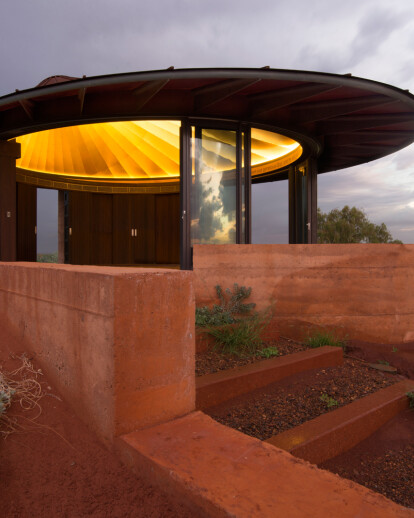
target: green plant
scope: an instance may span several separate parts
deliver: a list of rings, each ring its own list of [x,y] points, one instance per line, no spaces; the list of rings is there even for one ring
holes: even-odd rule
[[[391,364],[387,361],[383,360],[379,360],[378,363],[384,365],[388,366]]]
[[[346,345],[344,341],[337,338],[335,336],[333,333],[319,331],[308,337],[305,344],[312,348],[316,348],[328,345],[332,346],[341,347],[345,349]]]
[[[269,358],[279,356],[279,351],[276,347],[272,346],[264,348],[259,352],[260,356],[261,356],[268,359]]]
[[[397,347],[393,347],[392,350],[393,354],[394,353],[398,352],[398,348]]]
[[[206,306],[196,308],[195,321],[197,327],[218,326],[235,323],[234,317],[230,314],[221,310],[219,306],[215,305],[211,309]]]
[[[216,294],[221,304],[216,304],[211,308],[205,306],[196,308],[196,326],[201,327],[222,326],[220,325],[232,324],[240,320],[241,315],[245,316],[250,314],[255,307],[255,303],[247,303],[243,302],[250,296],[252,289],[241,286],[235,283],[232,290],[228,288],[223,291],[220,285],[215,286]]]
[[[414,409],[414,391],[411,391],[406,394],[409,400],[409,406]]]
[[[37,254],[37,262],[48,263],[57,263],[58,261],[58,254],[56,251],[55,253],[39,254]]]
[[[321,395],[319,399],[323,402],[326,403],[327,408],[331,408],[337,406],[338,406],[339,402],[325,393]]]
[[[266,317],[260,314],[256,314],[250,317],[247,317],[236,322],[232,325],[217,327],[210,327],[205,330],[214,337],[216,342],[216,347],[226,354],[233,354],[239,356],[250,355],[255,354],[262,344],[261,335],[268,322]]]

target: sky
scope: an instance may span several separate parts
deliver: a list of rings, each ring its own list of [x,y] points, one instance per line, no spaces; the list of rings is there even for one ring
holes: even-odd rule
[[[151,0],[14,0],[3,4],[0,22],[0,95],[32,87],[48,76],[61,74],[77,77],[155,69],[197,67],[263,67],[310,70],[360,76],[414,91],[414,0],[292,0]],[[394,237],[414,244],[414,145],[396,154],[365,165],[319,176],[318,189],[319,205],[324,212],[347,204],[363,209],[374,223],[385,222]],[[254,237],[256,242],[284,242],[287,238],[285,186],[264,184],[256,187],[253,194]],[[45,243],[39,248],[39,252],[53,251],[52,235],[56,234],[57,218],[51,217],[57,194],[39,191],[39,231]]]

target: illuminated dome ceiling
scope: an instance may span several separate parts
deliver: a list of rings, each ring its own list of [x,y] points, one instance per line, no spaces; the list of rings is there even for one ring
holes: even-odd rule
[[[80,125],[36,132],[16,138],[21,145],[21,158],[16,162],[19,168],[29,171],[63,176],[67,177],[100,180],[144,180],[153,182],[158,179],[169,180],[179,178],[180,172],[179,132],[181,123],[177,121],[123,121]],[[251,147],[252,175],[258,175],[279,169],[297,160],[302,155],[302,148],[298,142],[280,134],[259,129],[252,128]],[[207,139],[214,140],[218,135],[225,140],[226,131],[209,134]],[[226,163],[224,158],[217,163]],[[224,166],[223,170],[229,169]]]
[[[299,142],[303,149],[302,158],[313,156],[318,174],[362,164],[391,154],[414,142],[414,96],[407,91],[382,83],[352,76],[305,71],[264,68],[247,68],[175,69],[171,67],[165,70],[147,71],[79,78],[56,76],[48,78],[34,88],[11,93],[0,98],[0,141],[16,138],[37,138],[47,130],[65,127],[68,134],[108,121],[163,120],[218,120],[234,124],[243,123],[284,135]],[[105,133],[112,133],[114,147],[108,142],[109,149],[96,151],[91,176],[72,177],[71,183],[92,183],[121,176],[117,183],[148,181],[148,177],[130,177],[141,171],[155,177],[157,186],[171,182],[176,183],[177,145],[173,145],[168,153],[168,138],[164,156],[156,158],[145,151],[154,144],[150,141],[139,151],[148,158],[138,162],[139,168],[123,153],[118,154],[115,133],[106,128]],[[63,176],[70,178],[65,170],[82,176],[85,165],[74,171],[73,164],[91,164],[91,157],[79,156],[79,148],[71,147],[66,164],[62,164],[63,151],[56,151],[56,156],[49,156],[45,164],[32,153],[32,171],[41,171],[51,167],[59,184],[54,187],[66,189]],[[254,148],[253,163],[256,181],[272,181],[281,178],[280,172],[273,173],[284,161],[289,163],[289,153],[299,153],[299,148],[290,151],[275,165],[271,161],[281,159],[280,155],[263,154],[266,147],[272,148],[272,142],[253,136],[255,141],[262,141]],[[30,183],[40,178],[44,185],[54,177],[51,173],[26,173],[23,164],[18,181]],[[66,139],[50,133],[45,142],[54,138],[64,150],[68,149]],[[96,131],[84,137],[95,144],[101,141]],[[155,139],[161,131],[162,123],[153,134]],[[24,151],[23,160],[28,160],[30,151]],[[125,145],[132,146],[135,136]],[[164,127],[164,136],[170,132]]]

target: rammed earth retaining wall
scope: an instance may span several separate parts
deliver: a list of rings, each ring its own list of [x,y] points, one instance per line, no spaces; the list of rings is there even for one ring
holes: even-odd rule
[[[280,334],[299,339],[306,337],[312,328],[332,329],[344,337],[383,343],[407,342],[414,340],[414,245],[382,244],[350,244],[348,245],[199,245],[194,247],[194,285],[197,305],[211,304],[216,301],[214,287],[218,284],[224,288],[231,287],[235,283],[253,288],[251,298],[259,310],[273,303],[276,321]]]
[[[34,353],[51,380],[84,421],[107,443],[111,443],[116,436],[173,419],[195,409],[194,357],[194,298],[190,272],[155,269],[115,268],[84,266],[49,265],[28,263],[0,263],[0,331],[13,337],[14,350]]]

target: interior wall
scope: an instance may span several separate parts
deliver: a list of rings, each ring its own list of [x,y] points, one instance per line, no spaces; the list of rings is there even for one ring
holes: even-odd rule
[[[281,335],[299,339],[305,339],[313,328],[332,330],[339,336],[381,343],[409,342],[414,340],[414,293],[412,289],[414,278],[414,245],[380,244],[345,244],[341,245],[207,245],[194,246],[194,285],[197,305],[211,304],[216,301],[215,286],[220,285],[224,288],[230,288],[236,283],[252,288],[251,301],[256,302],[259,311],[273,304],[275,322]]]

